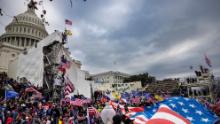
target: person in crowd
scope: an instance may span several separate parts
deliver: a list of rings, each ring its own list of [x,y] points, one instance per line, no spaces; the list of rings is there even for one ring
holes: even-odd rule
[[[116,114],[113,118],[113,124],[122,124],[122,119],[120,115]]]

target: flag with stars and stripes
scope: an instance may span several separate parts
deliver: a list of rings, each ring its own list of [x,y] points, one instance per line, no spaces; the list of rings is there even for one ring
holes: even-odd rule
[[[141,115],[143,116],[143,115],[145,116],[145,120],[150,119],[152,118],[154,114],[158,111],[158,109],[162,104],[168,106],[170,109],[179,114],[190,121],[191,123],[192,124],[211,124],[218,118],[217,115],[216,115],[203,105],[194,99],[187,98],[181,97],[172,97],[170,98],[169,98],[160,102],[156,103],[155,104],[151,106],[145,107],[144,112],[137,113],[137,114],[132,116],[131,118],[135,119],[137,117]]]
[[[160,105],[159,109],[157,111],[147,122],[147,124],[191,124],[190,121],[179,114],[175,112],[166,105]]]

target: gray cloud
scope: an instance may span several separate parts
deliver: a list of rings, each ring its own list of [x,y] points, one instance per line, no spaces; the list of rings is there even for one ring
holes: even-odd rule
[[[49,2],[46,3],[45,8],[48,8],[48,14],[47,18],[52,25],[48,28],[51,33],[55,29],[64,30],[63,22],[65,18],[73,20],[73,26],[71,28],[74,32],[74,36],[70,38],[68,45],[74,58],[79,59],[83,64],[83,68],[93,73],[97,73],[102,71],[115,70],[127,72],[132,74],[144,72],[149,72],[159,78],[182,76],[192,74],[192,72],[189,68],[190,65],[197,66],[201,64],[205,65],[204,60],[204,53],[207,53],[213,64],[214,71],[216,75],[220,76],[220,55],[219,51],[220,43],[220,34],[220,0],[215,0],[209,1],[205,0],[195,1],[187,0],[183,1],[169,0],[157,0],[159,1],[151,0],[119,0],[88,0],[86,3],[79,0],[73,0],[73,8],[71,8],[68,2],[59,1]],[[10,5],[7,0],[2,0],[0,5],[4,4],[10,7],[13,12],[20,13],[20,10],[24,10],[24,6],[21,3],[18,8],[14,10],[15,5]],[[1,17],[3,20],[10,20],[5,18]],[[0,31],[3,31],[2,26]]]

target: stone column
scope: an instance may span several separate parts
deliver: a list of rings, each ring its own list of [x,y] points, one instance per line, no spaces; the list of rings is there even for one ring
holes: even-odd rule
[[[190,87],[187,87],[188,97],[190,97]]]
[[[12,39],[10,36],[9,39],[10,44],[13,44]]]
[[[27,45],[27,38],[24,38],[24,47],[28,46]]]
[[[195,90],[191,90],[194,91],[192,93],[192,97],[195,98],[195,93],[194,95]]]
[[[18,46],[17,36],[16,38],[15,36],[14,42],[15,40],[15,45]]]

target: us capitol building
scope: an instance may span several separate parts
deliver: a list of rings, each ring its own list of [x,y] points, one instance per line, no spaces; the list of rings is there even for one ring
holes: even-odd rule
[[[37,43],[43,39],[47,36],[48,36],[48,33],[45,28],[44,24],[40,18],[36,15],[34,7],[28,6],[26,11],[14,17],[14,18],[11,23],[8,24],[5,28],[5,33],[3,33],[0,37],[0,72],[4,72],[8,73],[8,66],[10,62],[10,61],[14,60],[17,56],[25,50],[32,47],[37,47]]]

